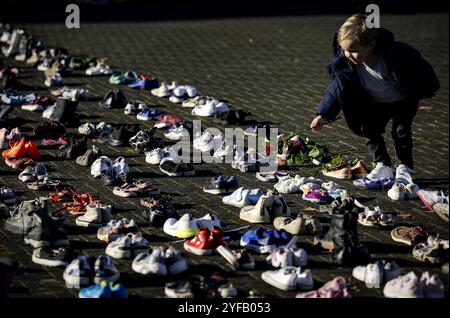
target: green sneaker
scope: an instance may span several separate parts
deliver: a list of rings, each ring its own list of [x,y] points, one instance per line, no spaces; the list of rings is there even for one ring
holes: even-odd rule
[[[133,82],[137,80],[139,76],[135,72],[129,71],[122,73],[116,73],[112,74],[109,80],[110,83],[113,84],[128,84]]]

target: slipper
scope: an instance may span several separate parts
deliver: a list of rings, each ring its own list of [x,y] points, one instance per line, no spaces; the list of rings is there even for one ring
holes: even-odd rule
[[[413,246],[414,245],[426,241],[427,237],[429,233],[420,226],[410,227],[401,226],[396,228],[391,231],[391,237],[394,241],[402,243]]]

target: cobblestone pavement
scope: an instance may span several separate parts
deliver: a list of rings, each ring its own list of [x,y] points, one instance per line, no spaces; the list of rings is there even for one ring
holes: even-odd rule
[[[81,28],[68,30],[61,24],[22,24],[30,33],[40,37],[49,45],[66,47],[73,54],[85,53],[107,58],[114,69],[132,70],[168,81],[174,80],[196,86],[200,93],[225,100],[234,108],[252,112],[252,119],[270,121],[284,131],[307,128],[329,80],[325,68],[331,57],[331,38],[346,16],[312,16],[176,21],[109,23],[82,23]],[[435,98],[421,102],[422,106],[413,125],[416,163],[415,180],[424,189],[448,189],[449,178],[448,161],[448,111],[449,107],[448,58],[448,14],[419,14],[415,15],[384,15],[381,24],[392,30],[398,39],[415,46],[435,68],[442,87]],[[241,185],[251,188],[271,186],[256,179],[253,173],[244,173],[231,169],[229,164],[198,164],[196,177],[168,178],[157,167],[146,164],[142,155],[135,154],[129,147],[100,146],[112,159],[122,154],[128,158],[133,176],[151,179],[158,188],[172,196],[180,213],[191,211],[197,217],[213,211],[222,219],[225,229],[246,225],[238,216],[239,209],[221,204],[221,197],[203,193],[201,187],[210,177],[222,174],[238,176]],[[76,291],[65,288],[61,269],[51,269],[31,263],[32,248],[25,246],[22,238],[8,233],[0,226],[0,252],[15,258],[23,265],[11,289],[13,297],[76,297]],[[139,199],[114,197],[111,189],[102,185],[90,176],[89,169],[77,166],[74,161],[57,161],[51,157],[56,151],[43,149],[44,159],[52,174],[61,177],[81,190],[95,193],[115,208],[114,216],[132,217],[137,220],[144,235],[153,244],[169,244],[174,240],[158,229],[147,227],[140,212]],[[230,270],[219,255],[202,257],[185,255],[190,265],[189,273],[211,273],[219,269],[224,270],[244,298],[251,289],[258,294],[270,297],[293,297],[296,293],[277,290],[259,279],[262,271],[268,269],[263,256],[257,256],[257,270],[248,272]],[[402,224],[413,225],[421,223],[448,239],[448,225],[435,214],[427,211],[419,200],[408,202],[393,202],[381,191],[363,191],[355,189],[349,181],[341,181],[344,187],[371,206],[379,205],[384,209],[397,212]],[[448,276],[441,274],[440,267],[422,263],[412,257],[410,247],[392,241],[389,231],[359,227],[360,239],[368,248],[373,258],[394,258],[406,274],[411,269],[419,273],[426,270],[440,273],[448,294]],[[382,289],[367,289],[364,284],[352,278],[350,267],[336,267],[329,263],[327,254],[322,254],[312,248],[312,237],[301,237],[300,242],[308,251],[316,288],[336,275],[342,275],[348,280],[352,297],[382,297]],[[317,133],[307,133],[312,138],[326,145],[333,151],[346,153],[354,157],[369,159],[363,143],[346,128],[341,119]],[[144,277],[132,271],[130,260],[115,261],[121,272],[120,281],[127,287],[132,297],[164,297],[164,280]],[[102,110],[92,101],[80,103],[78,110],[83,122],[138,123],[143,127],[150,126],[124,114],[121,109]],[[67,216],[66,227],[73,246],[91,256],[104,252],[105,244],[96,239],[95,231],[76,227],[73,216]],[[153,105],[162,111],[194,120],[189,109],[182,108],[164,99],[152,97],[148,91],[137,91],[124,87],[124,92],[129,99],[140,99]],[[64,78],[66,85],[85,86],[97,97],[101,97],[114,86],[105,77],[89,78],[78,73]],[[21,199],[32,198],[41,193],[29,191],[17,178],[17,173],[1,162],[0,173],[2,183],[12,187]],[[44,78],[40,72],[9,60],[20,69],[20,78],[24,83],[37,86],[39,94],[49,95],[43,84]],[[302,200],[298,194],[285,195],[294,212],[316,213],[323,222],[329,218],[327,214],[319,213],[317,207]],[[41,119],[40,115],[17,109],[9,116],[22,118],[21,127],[27,134]],[[292,171],[303,176],[313,175],[317,167],[307,167]],[[204,127],[216,126],[211,119],[201,119]],[[173,243],[176,248],[183,250],[182,243]],[[231,247],[238,246],[238,240],[231,240]],[[388,140],[389,149],[392,153],[392,141]]]

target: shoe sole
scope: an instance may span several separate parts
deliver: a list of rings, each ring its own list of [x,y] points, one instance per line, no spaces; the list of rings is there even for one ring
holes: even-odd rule
[[[33,253],[32,260],[33,262],[37,264],[52,267],[60,267],[67,266],[68,264],[68,262],[59,260],[49,260],[37,258]]]
[[[213,250],[211,249],[198,249],[190,246],[185,243],[189,242],[187,240],[184,244],[184,249],[189,252],[196,255],[200,256],[209,255],[213,254]]]
[[[96,228],[103,226],[103,224],[101,223],[93,222],[79,221],[77,218],[75,221],[76,225],[80,226],[81,227],[98,227]]]
[[[237,270],[239,267],[239,263],[236,259],[233,253],[225,247],[221,245],[222,246],[217,247],[216,250],[227,262],[232,268],[233,270]]]
[[[203,188],[203,191],[207,193],[216,194],[224,194],[228,192],[227,189],[207,189]]]

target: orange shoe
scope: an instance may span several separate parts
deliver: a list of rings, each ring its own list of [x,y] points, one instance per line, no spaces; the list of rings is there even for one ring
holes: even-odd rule
[[[12,142],[9,143],[10,149],[4,150],[2,153],[3,158],[7,159],[8,158],[15,158],[19,159],[24,157],[25,155],[25,144],[26,142],[24,137],[22,137],[19,141],[15,142],[10,141]]]
[[[28,141],[25,145],[26,157],[31,159],[35,160],[39,159],[41,155],[34,141]]]

